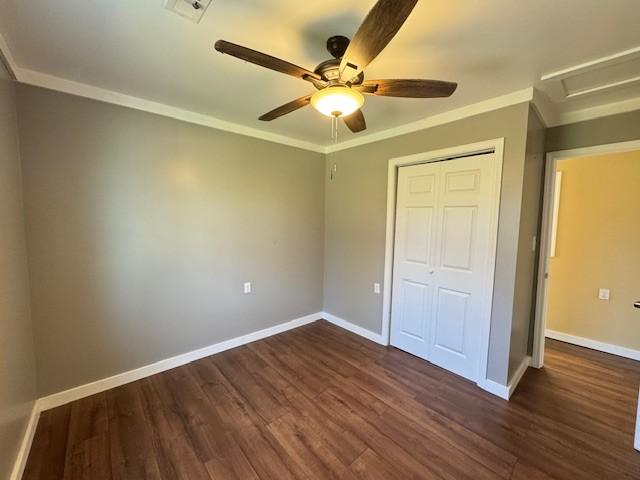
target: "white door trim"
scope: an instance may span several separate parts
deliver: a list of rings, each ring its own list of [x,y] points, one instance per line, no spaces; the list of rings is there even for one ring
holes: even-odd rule
[[[497,159],[496,180],[495,184],[499,194],[493,196],[494,202],[492,206],[491,249],[489,253],[490,263],[487,273],[487,280],[489,301],[485,302],[486,306],[483,317],[487,319],[482,326],[482,334],[480,340],[478,377],[475,381],[481,386],[486,383],[486,376],[489,347],[489,339],[497,241],[497,231],[504,147],[504,138],[498,138],[480,142],[390,159],[388,166],[387,206],[383,293],[382,326],[382,337],[385,345],[389,344],[393,268],[397,177],[398,167],[458,158],[483,153],[494,153]]]
[[[552,221],[556,178],[555,173],[558,160],[577,157],[587,157],[612,153],[620,153],[640,149],[640,140],[614,143],[581,148],[549,152],[546,157],[542,220],[541,231],[541,240],[538,273],[535,318],[534,338],[531,367],[542,368],[544,361],[544,347],[546,324],[547,302],[547,274],[551,247]]]

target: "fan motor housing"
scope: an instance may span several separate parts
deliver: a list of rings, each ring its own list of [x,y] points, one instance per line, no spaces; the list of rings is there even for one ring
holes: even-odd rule
[[[325,80],[330,82],[334,81],[337,82],[339,79],[339,70],[341,60],[336,58],[332,58],[334,59],[327,60],[321,63],[315,68],[314,72],[321,76]],[[364,80],[364,72],[361,72],[360,74],[350,81],[350,85],[357,85],[361,84]],[[319,90],[322,87],[316,86]]]
[[[339,83],[339,69],[342,57],[346,51],[351,40],[347,37],[339,35],[334,35],[336,36],[329,37],[326,43],[326,49],[334,58],[325,61],[316,66],[314,72],[321,76],[325,81]],[[362,83],[364,79],[364,72],[362,72],[349,83],[352,85],[358,85]],[[321,87],[316,84],[316,88],[320,89]]]

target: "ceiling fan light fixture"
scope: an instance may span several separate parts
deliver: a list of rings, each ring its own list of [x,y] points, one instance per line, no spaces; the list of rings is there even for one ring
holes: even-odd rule
[[[343,85],[333,85],[318,91],[311,96],[311,104],[316,110],[325,115],[331,117],[340,117],[347,116],[359,109],[364,104],[364,96],[358,91]]]

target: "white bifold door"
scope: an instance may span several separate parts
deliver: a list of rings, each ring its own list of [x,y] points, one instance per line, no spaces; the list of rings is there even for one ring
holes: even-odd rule
[[[487,352],[480,351],[482,335],[488,335],[495,256],[497,201],[499,191],[496,159],[494,154],[484,154],[444,161],[401,167],[398,172],[391,322],[391,344],[469,379],[476,380],[483,355],[486,360]]]

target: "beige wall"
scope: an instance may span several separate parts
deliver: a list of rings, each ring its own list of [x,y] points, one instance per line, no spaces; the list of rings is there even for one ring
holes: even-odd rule
[[[548,301],[547,328],[569,334],[640,350],[640,311],[631,307],[634,301],[640,300],[640,224],[637,219],[640,206],[640,151],[625,153],[563,160],[558,162],[558,170],[563,172],[557,235],[556,257],[551,259]],[[600,301],[597,297],[599,287],[611,289],[610,301]]]
[[[21,181],[21,170],[16,121],[15,86],[10,80],[0,61],[0,479],[8,478],[17,453],[36,393],[36,379],[29,302],[29,295]]]
[[[391,158],[501,137],[505,137],[505,152],[500,209],[497,258],[488,372],[490,378],[504,385],[507,381],[512,319],[514,304],[519,229],[522,213],[522,197],[529,104],[525,103],[413,133],[337,152],[327,156],[325,172],[325,263],[324,310],[376,333],[381,333],[382,295],[373,294],[373,283],[383,280],[386,208],[387,168]],[[330,180],[329,171],[334,164],[338,167],[334,180]],[[537,208],[526,204],[525,208]]]
[[[19,87],[19,119],[24,170],[24,186],[39,394],[44,395],[145,365],[153,362],[322,310],[323,251],[323,155],[190,124],[134,110],[26,86]],[[244,296],[241,284],[252,280],[254,293]]]
[[[530,337],[534,320],[534,311],[539,238],[541,204],[542,198],[542,187],[544,168],[544,151],[545,129],[534,108],[530,105],[527,124],[527,138],[523,179],[523,189],[521,202],[520,227],[518,246],[518,257],[516,269],[515,290],[509,359],[509,379],[514,374],[523,361],[530,353]]]

